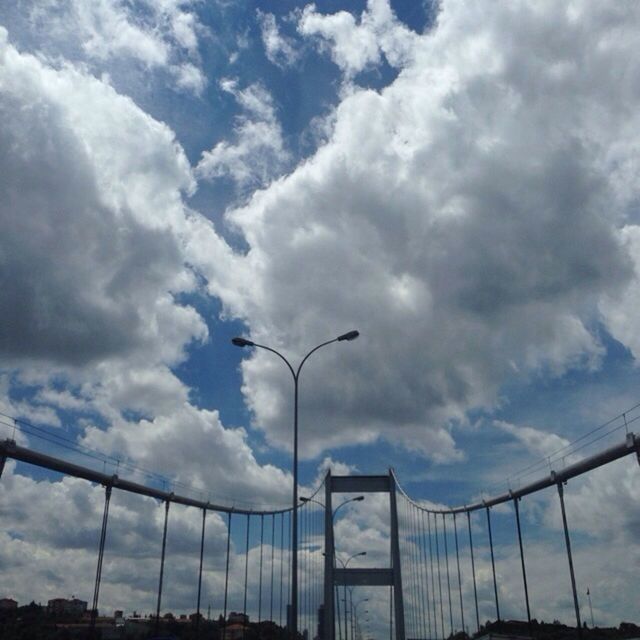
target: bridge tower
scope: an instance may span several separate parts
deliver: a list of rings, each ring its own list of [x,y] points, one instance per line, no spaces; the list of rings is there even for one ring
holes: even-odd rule
[[[398,518],[396,500],[396,483],[392,474],[371,476],[363,475],[335,476],[328,471],[325,481],[325,543],[324,590],[325,636],[323,640],[335,640],[334,592],[336,586],[391,586],[393,594],[393,615],[395,630],[395,640],[405,640],[404,610],[398,530]],[[390,554],[391,566],[382,568],[339,568],[335,566],[335,553],[332,499],[332,493],[388,493],[390,506]]]

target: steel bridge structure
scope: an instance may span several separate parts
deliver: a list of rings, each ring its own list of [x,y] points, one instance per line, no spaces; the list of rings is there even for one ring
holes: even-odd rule
[[[622,442],[544,475],[513,490],[464,505],[437,509],[409,496],[391,468],[387,474],[375,476],[327,474],[322,485],[309,498],[303,498],[298,510],[301,532],[298,559],[300,586],[297,629],[303,630],[301,636],[329,640],[357,640],[363,636],[357,613],[359,603],[352,602],[355,587],[380,587],[389,593],[389,639],[394,640],[449,638],[461,631],[472,635],[481,629],[478,589],[477,547],[474,543],[473,515],[485,514],[495,618],[501,620],[499,577],[496,571],[496,542],[492,525],[492,510],[509,504],[513,510],[523,594],[523,608],[529,626],[536,613],[530,599],[526,546],[519,506],[524,499],[549,488],[555,489],[562,518],[567,592],[574,606],[576,635],[581,636],[584,624],[572,551],[570,523],[565,506],[565,488],[570,481],[627,456],[635,464],[640,463],[640,438],[629,431]],[[106,545],[108,538],[110,500],[114,491],[128,492],[157,500],[165,512],[159,565],[154,623],[158,634],[161,620],[168,521],[172,504],[196,509],[202,512],[195,623],[198,638],[202,616],[202,584],[207,516],[214,512],[226,522],[226,547],[224,592],[221,596],[220,616],[226,627],[228,615],[229,563],[233,524],[244,542],[243,614],[248,615],[248,596],[258,603],[252,614],[258,625],[271,624],[284,635],[294,626],[290,618],[291,564],[290,552],[292,509],[254,510],[205,501],[159,489],[18,445],[12,438],[0,443],[0,480],[8,458],[104,487],[104,507],[97,548],[91,625],[93,629],[98,611]],[[388,495],[389,565],[349,568],[336,550],[335,525],[337,509],[370,493]],[[248,584],[250,554],[259,564],[259,578]],[[359,495],[334,507],[334,494]],[[472,590],[463,589],[463,575],[474,585]],[[366,549],[350,558],[366,554]]]

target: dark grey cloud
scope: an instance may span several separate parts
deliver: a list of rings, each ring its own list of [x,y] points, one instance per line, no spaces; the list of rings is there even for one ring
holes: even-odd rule
[[[186,288],[176,282],[182,277],[189,288],[179,241],[160,211],[137,209],[135,198],[121,197],[120,190],[140,191],[144,182],[174,178],[174,182],[156,182],[157,191],[174,196],[189,182],[188,168],[180,167],[181,159],[167,134],[144,138],[144,125],[150,135],[154,127],[132,103],[118,97],[109,87],[70,68],[57,72],[3,43],[0,63],[3,91],[0,100],[0,222],[3,231],[0,240],[0,311],[4,319],[0,331],[0,352],[6,362],[42,360],[60,364],[81,365],[115,357],[126,357],[137,349],[158,350],[159,333],[168,329],[156,320],[163,304],[178,326],[185,311],[172,301],[172,293]],[[191,313],[189,332],[203,333],[196,315]],[[121,130],[108,131],[103,118],[120,120]],[[114,166],[110,157],[119,149],[130,157]],[[141,139],[126,138],[137,129]],[[126,141],[130,146],[127,152],[120,146]]]

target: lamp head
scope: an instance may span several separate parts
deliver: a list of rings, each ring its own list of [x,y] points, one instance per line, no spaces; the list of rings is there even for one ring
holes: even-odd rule
[[[352,330],[342,335],[337,338],[338,341],[351,341],[355,339],[359,336],[359,331],[355,330]]]
[[[365,498],[365,496],[361,496],[363,495],[359,496],[355,498],[354,497],[354,501],[363,501]]]
[[[300,496],[299,499],[301,502],[306,503],[310,501],[310,499],[309,498]]]
[[[365,551],[361,552],[357,555],[359,556],[363,556],[367,555],[367,552]]]
[[[254,346],[255,343],[251,341],[241,337],[235,337],[230,341],[236,346],[241,347],[250,346]]]

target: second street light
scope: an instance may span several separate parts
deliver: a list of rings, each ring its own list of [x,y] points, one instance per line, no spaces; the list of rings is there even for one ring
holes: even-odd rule
[[[348,636],[347,629],[348,629],[347,616],[347,585],[345,579],[344,590],[344,618],[345,634],[345,638],[349,637]],[[357,557],[364,556],[367,554],[366,551],[363,551],[352,555],[344,562],[336,555],[336,559],[340,562],[345,570],[351,560]]]
[[[357,610],[359,605],[369,601],[369,598],[361,598],[358,602],[354,604],[352,600],[353,592],[353,587],[350,591],[350,605],[352,613],[351,628],[352,626],[352,639],[356,640],[357,635],[356,631],[358,627],[358,623]],[[366,609],[364,613],[369,613]]]
[[[335,519],[338,511],[347,504],[354,502],[362,502],[365,498],[362,494],[345,500],[332,511],[332,528],[335,523]],[[339,638],[341,638],[340,623],[340,603],[339,590],[338,592],[338,596],[336,600],[337,604],[337,615]],[[304,503],[313,502],[321,506],[326,510],[326,506],[313,498],[300,497],[300,501]],[[336,558],[345,566],[341,559],[335,555],[335,548],[332,560],[334,568],[336,565]],[[366,551],[361,554],[355,554],[358,555],[366,555]],[[347,631],[345,627],[345,637],[346,639]],[[346,614],[346,601],[345,603],[345,616]],[[323,556],[326,556],[326,552],[323,552]]]
[[[359,336],[358,330],[352,330],[333,339],[322,343],[310,350],[302,359],[296,370],[281,353],[272,348],[252,341],[242,337],[234,337],[231,342],[237,347],[257,347],[272,352],[284,362],[292,375],[294,383],[294,430],[293,453],[293,485],[291,559],[291,613],[290,630],[294,639],[297,635],[298,585],[298,560],[297,556],[298,546],[298,524],[297,519],[298,497],[298,393],[300,372],[304,364],[311,355],[321,348],[335,342],[352,341]]]

